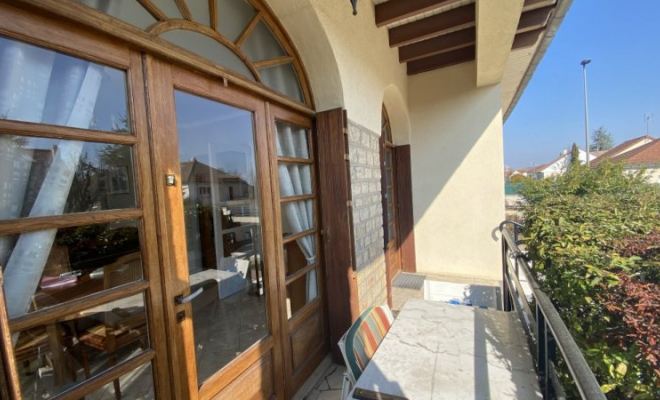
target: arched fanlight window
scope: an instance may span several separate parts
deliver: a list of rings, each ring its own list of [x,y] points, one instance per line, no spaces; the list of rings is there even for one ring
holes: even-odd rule
[[[309,90],[304,79],[304,71],[295,51],[282,29],[261,0],[76,0],[79,2],[139,28],[150,34],[160,37],[175,45],[239,74],[247,79],[261,83],[267,87],[300,102],[310,104]]]

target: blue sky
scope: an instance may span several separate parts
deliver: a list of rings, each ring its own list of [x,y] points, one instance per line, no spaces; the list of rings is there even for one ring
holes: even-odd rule
[[[580,61],[586,58],[592,59],[592,63],[587,66],[590,126],[591,131],[602,125],[613,134],[615,144],[646,134],[645,114],[653,113],[654,117],[650,122],[649,134],[660,138],[660,0],[575,0],[561,27],[518,104],[504,125],[504,142],[505,164],[510,167],[524,167],[541,164],[549,161],[574,142],[584,149],[584,128],[583,79]]]

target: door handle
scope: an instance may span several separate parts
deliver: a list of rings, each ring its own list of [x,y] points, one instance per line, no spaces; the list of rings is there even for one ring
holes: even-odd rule
[[[204,287],[200,287],[199,289],[187,296],[179,295],[174,298],[175,302],[176,305],[188,303],[190,302],[197,297],[204,291]]]

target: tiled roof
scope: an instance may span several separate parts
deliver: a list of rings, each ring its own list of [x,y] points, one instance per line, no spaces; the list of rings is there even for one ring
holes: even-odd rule
[[[652,164],[660,164],[660,139],[657,139],[640,147],[612,158],[612,162],[619,162],[623,161],[627,165]]]
[[[194,159],[192,161],[180,162],[181,170],[181,179],[183,183],[188,182],[191,178],[192,174],[199,169],[200,167],[201,171],[208,172],[212,171],[216,178],[228,180],[234,179],[243,181],[238,175],[230,174],[221,169],[213,168]]]
[[[593,167],[601,162],[606,159],[612,159],[621,155],[624,153],[629,151],[631,147],[633,147],[641,142],[645,140],[654,140],[654,138],[650,136],[645,135],[637,138],[631,139],[622,143],[606,152],[602,154],[595,160],[591,163]]]

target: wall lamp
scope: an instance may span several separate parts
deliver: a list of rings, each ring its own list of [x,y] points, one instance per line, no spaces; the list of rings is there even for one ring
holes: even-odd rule
[[[351,3],[353,8],[353,15],[357,15],[357,1],[359,0],[350,0]]]

